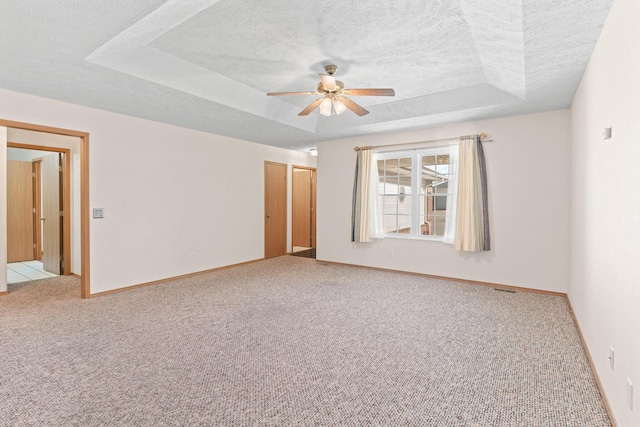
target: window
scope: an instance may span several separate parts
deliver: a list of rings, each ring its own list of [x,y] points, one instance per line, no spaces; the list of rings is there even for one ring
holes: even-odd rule
[[[414,150],[378,153],[378,173],[379,177],[378,194],[378,201],[381,213],[384,233],[388,236],[407,237],[418,237],[427,239],[442,240],[445,232],[445,225],[449,217],[447,209],[447,200],[451,195],[449,183],[452,172],[449,150],[449,146]]]

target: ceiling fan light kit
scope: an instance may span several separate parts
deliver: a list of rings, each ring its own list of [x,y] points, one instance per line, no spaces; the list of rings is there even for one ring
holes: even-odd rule
[[[341,101],[339,97],[335,96],[327,96],[323,98],[319,106],[320,114],[325,116],[329,116],[333,114],[338,115],[343,113],[347,108],[345,104]]]
[[[267,96],[315,95],[322,95],[322,97],[315,100],[297,115],[304,116],[308,115],[315,109],[319,107],[320,114],[326,116],[334,114],[338,115],[348,109],[360,116],[370,113],[361,106],[345,96],[395,96],[395,90],[388,88],[348,89],[344,89],[344,84],[340,81],[336,80],[333,75],[337,69],[337,65],[327,65],[324,67],[327,74],[320,74],[320,81],[315,92],[273,92],[267,93]]]
[[[336,114],[338,115],[345,111],[347,108],[345,104],[339,99],[337,99],[337,98],[333,100],[333,107],[334,109]]]
[[[320,114],[324,115],[325,116],[330,116],[332,113],[332,101],[329,97],[325,97],[320,104],[319,108],[320,110]]]

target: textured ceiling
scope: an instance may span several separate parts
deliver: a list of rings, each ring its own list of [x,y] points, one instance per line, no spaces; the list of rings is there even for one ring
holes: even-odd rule
[[[442,0],[438,1],[326,0],[315,2],[303,0],[111,0],[107,2],[62,0],[5,0],[0,18],[1,37],[0,87],[266,144],[303,150],[323,141],[344,137],[432,126],[447,123],[567,108],[570,104],[613,0]],[[348,111],[339,116],[323,117],[316,111],[306,117],[296,116],[314,97],[266,97],[266,91],[314,91],[324,64],[338,64],[336,76],[350,88],[393,87],[397,96],[352,98],[372,112],[361,118]]]

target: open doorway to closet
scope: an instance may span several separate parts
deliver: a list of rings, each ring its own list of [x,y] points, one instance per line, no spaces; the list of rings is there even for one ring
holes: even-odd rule
[[[292,170],[292,252],[295,255],[315,258],[316,238],[316,168],[293,165]]]
[[[14,283],[70,274],[70,265],[71,241],[70,226],[71,186],[70,149],[22,144],[8,141],[7,149],[7,283]]]

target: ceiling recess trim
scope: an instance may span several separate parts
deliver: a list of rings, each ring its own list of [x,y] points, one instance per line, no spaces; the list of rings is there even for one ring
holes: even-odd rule
[[[263,92],[227,77],[149,46],[151,42],[215,4],[221,0],[202,0],[187,2],[180,0],[169,0],[153,12],[140,20],[91,53],[84,59],[88,62],[155,83],[248,113],[311,133],[316,131],[318,120],[316,116],[300,118],[297,114],[299,108],[282,100],[268,98]]]

